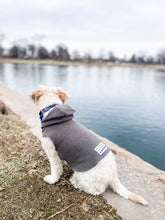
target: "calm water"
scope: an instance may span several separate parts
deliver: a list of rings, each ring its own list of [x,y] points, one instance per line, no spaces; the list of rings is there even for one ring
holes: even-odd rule
[[[70,94],[71,98],[68,104],[72,105],[76,110],[76,119],[87,127],[93,130],[97,133],[111,140],[122,147],[137,155],[161,169],[165,170],[165,71],[139,68],[105,67],[92,67],[82,66],[76,67],[70,66],[66,67],[62,67],[50,65],[22,64],[7,64],[0,64],[0,81],[4,82],[5,84],[26,94],[32,89],[41,84],[63,88]]]

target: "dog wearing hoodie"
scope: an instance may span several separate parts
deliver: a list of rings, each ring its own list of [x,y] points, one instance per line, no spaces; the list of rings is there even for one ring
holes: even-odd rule
[[[116,163],[113,155],[109,147],[104,144],[96,135],[74,120],[74,111],[70,106],[65,104],[69,97],[69,96],[66,92],[59,88],[53,88],[45,86],[40,86],[36,89],[32,90],[29,94],[34,103],[38,105],[40,111],[40,115],[42,132],[42,137],[41,144],[47,155],[50,164],[51,174],[44,177],[44,181],[50,184],[57,183],[63,171],[62,160],[68,163],[68,164],[74,172],[70,180],[74,187],[84,191],[90,194],[97,195],[102,194],[108,187],[112,188],[114,192],[127,199],[129,199],[135,202],[143,205],[147,205],[147,202],[141,197],[127,190],[120,181],[118,177]]]

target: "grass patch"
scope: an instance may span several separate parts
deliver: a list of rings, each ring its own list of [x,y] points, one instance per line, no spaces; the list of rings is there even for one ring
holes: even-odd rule
[[[87,194],[84,192],[73,188],[69,180],[72,173],[68,166],[64,165],[64,172],[59,182],[54,185],[49,185],[42,180],[44,176],[49,173],[49,165],[46,156],[41,147],[40,141],[34,136],[30,132],[26,124],[22,122],[18,116],[10,114],[0,114],[0,172],[0,219],[8,220],[31,219],[53,219],[62,220],[62,219],[69,220],[78,220],[82,219],[86,220],[91,219],[113,219],[118,220],[122,219],[116,212],[116,210],[107,203],[103,196],[94,196]]]

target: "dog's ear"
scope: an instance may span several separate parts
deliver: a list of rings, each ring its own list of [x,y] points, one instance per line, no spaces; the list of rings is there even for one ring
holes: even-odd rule
[[[38,89],[35,89],[29,92],[29,95],[34,102],[38,101],[40,97],[44,94],[44,91],[40,88],[36,88]]]
[[[63,103],[63,104],[67,102],[66,101],[70,98],[68,94],[66,92],[59,88],[57,88],[54,92],[55,94],[59,96],[59,97]]]

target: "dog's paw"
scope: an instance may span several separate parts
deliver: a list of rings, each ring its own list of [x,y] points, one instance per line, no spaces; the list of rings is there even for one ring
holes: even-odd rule
[[[50,184],[53,184],[58,181],[57,178],[52,175],[47,175],[44,177],[44,181]]]

